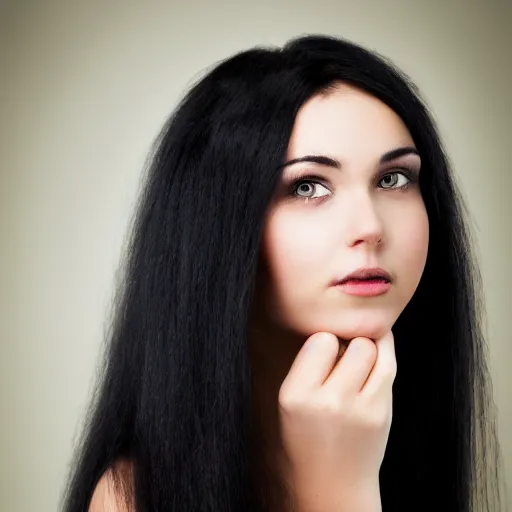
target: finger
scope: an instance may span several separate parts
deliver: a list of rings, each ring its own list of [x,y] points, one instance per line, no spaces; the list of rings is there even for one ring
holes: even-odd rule
[[[368,377],[376,360],[377,354],[377,349],[374,343],[371,339],[364,337],[358,337],[351,340],[345,352],[335,367],[324,385],[329,387],[338,393],[342,391],[356,393],[360,391]]]
[[[299,351],[288,374],[283,382],[282,387],[293,389],[298,392],[315,389],[319,388],[323,383],[329,374],[335,362],[339,349],[339,343],[337,338],[334,334],[326,332],[318,332],[309,337]]]
[[[396,376],[397,368],[394,339],[392,331],[391,330],[381,338],[374,341],[377,348],[377,359],[365,385],[362,390],[363,394],[371,395],[383,391],[387,391],[391,388]]]

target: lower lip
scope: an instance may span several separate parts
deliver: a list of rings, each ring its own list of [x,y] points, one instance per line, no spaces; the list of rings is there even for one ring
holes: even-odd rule
[[[361,296],[365,297],[382,295],[388,291],[390,287],[390,283],[380,279],[373,280],[352,280],[335,286],[350,295]]]

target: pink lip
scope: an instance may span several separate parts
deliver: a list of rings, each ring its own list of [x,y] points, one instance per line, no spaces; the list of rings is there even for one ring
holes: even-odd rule
[[[349,280],[335,286],[342,291],[350,295],[361,296],[365,296],[365,297],[382,295],[388,291],[392,283],[381,278],[377,278],[370,280]]]

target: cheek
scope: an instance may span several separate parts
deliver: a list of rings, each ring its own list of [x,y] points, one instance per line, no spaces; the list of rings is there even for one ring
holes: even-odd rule
[[[328,243],[332,243],[332,237],[320,223],[313,223],[307,217],[302,220],[295,215],[291,215],[287,212],[273,217],[267,226],[263,242],[265,255],[271,275],[275,282],[283,288],[292,285],[297,292],[306,283],[318,277],[318,269],[326,264],[326,255],[333,253]]]
[[[333,237],[321,223],[311,221],[312,216],[302,216],[296,212],[283,211],[276,214],[271,218],[265,228],[262,245],[266,271],[266,277],[264,285],[264,300],[266,313],[271,320],[280,324],[293,324],[297,321],[296,316],[303,316],[305,309],[311,310],[321,296],[329,280],[326,272],[329,268],[329,254],[332,259],[333,249]]]
[[[429,225],[427,213],[423,205],[409,215],[404,217],[399,229],[396,230],[396,235],[393,253],[395,262],[397,266],[395,270],[405,285],[402,292],[407,295],[406,299],[410,300],[414,291],[419,283],[425,266],[427,257],[429,240]]]

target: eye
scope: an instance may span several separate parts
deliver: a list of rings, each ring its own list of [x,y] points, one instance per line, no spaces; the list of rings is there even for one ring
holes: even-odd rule
[[[413,183],[413,180],[409,177],[403,172],[395,172],[384,175],[379,182],[385,184],[379,188],[390,189],[404,189]]]
[[[318,182],[308,179],[303,179],[293,184],[292,195],[297,197],[304,198],[315,199],[330,194],[330,192],[325,186]],[[325,193],[314,193],[320,189],[324,189]]]

